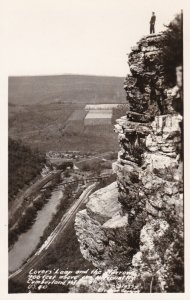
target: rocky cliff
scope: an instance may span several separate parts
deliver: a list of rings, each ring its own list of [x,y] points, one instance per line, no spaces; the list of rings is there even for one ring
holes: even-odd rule
[[[162,63],[162,55],[161,46],[164,42],[164,33],[143,37],[132,50],[129,56],[129,63],[131,74],[127,76],[124,85],[126,92],[129,109],[123,117],[118,120],[115,126],[120,146],[117,162],[113,164],[113,170],[117,175],[117,181],[103,189],[99,190],[91,196],[85,210],[78,213],[76,217],[75,227],[83,256],[93,263],[96,267],[105,269],[115,268],[135,273],[133,284],[139,291],[162,292],[175,291],[175,284],[183,286],[183,184],[182,127],[182,72],[181,67],[177,67],[177,78],[175,87],[170,87],[166,81],[164,67]]]

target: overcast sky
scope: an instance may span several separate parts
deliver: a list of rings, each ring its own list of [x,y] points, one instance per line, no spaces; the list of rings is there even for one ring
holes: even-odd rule
[[[104,75],[125,76],[128,72],[127,58],[126,54],[130,52],[130,48],[144,35],[149,34],[149,23],[152,11],[155,11],[157,19],[156,24],[156,32],[160,31],[164,29],[163,24],[167,24],[174,16],[178,12],[183,8],[183,1],[168,0],[84,0],[7,0],[2,2],[1,17],[1,37],[4,45],[2,58],[9,75],[41,75],[73,73],[78,74],[91,74]]]

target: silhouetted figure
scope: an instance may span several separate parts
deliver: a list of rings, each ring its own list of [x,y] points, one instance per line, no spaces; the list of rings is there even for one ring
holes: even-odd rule
[[[150,21],[150,34],[155,33],[155,25],[156,17],[154,12],[152,12],[152,15]]]

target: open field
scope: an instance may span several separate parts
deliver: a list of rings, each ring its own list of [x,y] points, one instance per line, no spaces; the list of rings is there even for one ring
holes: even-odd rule
[[[73,150],[82,151],[103,152],[111,150],[117,150],[118,146],[117,137],[113,130],[112,125],[106,126],[89,126],[85,127],[83,119],[84,115],[82,113],[79,117],[77,121],[76,115],[73,114],[75,110],[75,105],[64,104],[66,105],[55,104],[53,105],[39,105],[25,106],[23,110],[18,113],[13,114],[13,108],[11,107],[12,112],[9,121],[9,136],[17,140],[22,140],[22,143],[29,146],[34,149],[37,148],[39,151],[44,153],[51,150],[56,151],[63,150],[61,151]]]
[[[125,97],[123,89],[123,78],[119,77],[89,76],[81,75],[62,75],[58,76],[39,76],[9,77],[9,136],[16,140],[21,139],[23,144],[30,146],[32,148],[36,148],[43,153],[51,150],[56,151],[62,150],[66,151],[68,150],[91,151],[103,152],[111,150],[118,150],[118,145],[116,136],[113,130],[113,125],[108,125],[84,126],[84,120],[87,113],[84,107],[88,104],[117,104],[125,102]]]
[[[86,151],[92,151],[103,152],[111,150],[117,150],[118,146],[117,137],[113,130],[113,125],[104,125],[84,126],[84,118],[86,114],[83,104],[45,104],[47,105],[9,106],[9,136],[17,140],[21,139],[23,143],[33,148],[37,148],[41,152],[64,150],[63,151],[71,150]]]

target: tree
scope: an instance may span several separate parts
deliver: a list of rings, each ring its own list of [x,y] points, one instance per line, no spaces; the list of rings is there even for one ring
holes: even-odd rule
[[[23,145],[21,141],[17,141],[9,138],[8,145],[8,156],[9,162],[8,166],[9,174],[9,201],[12,201],[18,192],[22,188],[37,176],[39,175],[45,162],[45,157],[36,150],[31,150],[28,146]]]
[[[165,73],[168,83],[173,87],[176,83],[176,67],[183,64],[183,17],[182,12],[181,14],[177,14],[173,20],[166,26],[167,30],[166,29],[165,34],[162,46],[163,58],[163,62]]]

